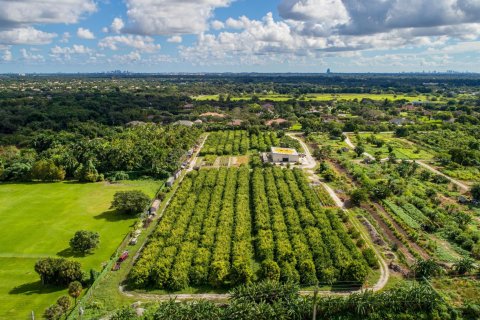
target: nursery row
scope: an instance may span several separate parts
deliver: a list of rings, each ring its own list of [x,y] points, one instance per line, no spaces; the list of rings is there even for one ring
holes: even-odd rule
[[[229,287],[264,279],[280,280],[309,285],[319,282],[333,283],[340,281],[363,282],[368,274],[369,266],[338,217],[336,211],[324,208],[315,192],[310,186],[302,171],[277,168],[256,169],[251,171],[246,167],[194,171],[187,175],[129,275],[130,284],[137,288],[158,288],[178,291],[191,286]]]
[[[250,150],[257,150],[263,152],[269,150],[270,147],[279,145],[279,139],[276,132],[269,132],[263,131],[256,134],[241,130],[231,130],[229,131],[219,131],[210,133],[200,154],[203,156],[211,154],[216,155],[234,155],[245,154]]]

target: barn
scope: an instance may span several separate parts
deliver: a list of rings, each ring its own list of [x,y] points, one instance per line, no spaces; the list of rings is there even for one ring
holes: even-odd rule
[[[294,163],[299,162],[300,157],[298,153],[295,149],[285,148],[276,147],[272,147],[271,150],[271,156],[272,162],[277,163]]]

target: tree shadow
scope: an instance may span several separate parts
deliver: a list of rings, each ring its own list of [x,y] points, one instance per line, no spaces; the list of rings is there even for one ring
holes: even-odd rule
[[[64,287],[49,285],[43,285],[40,280],[37,281],[23,284],[15,287],[9,291],[9,294],[22,294],[26,295],[39,294],[46,294],[55,292],[60,291],[64,289]]]
[[[116,210],[110,210],[102,213],[96,216],[93,217],[98,220],[103,220],[101,219],[111,222],[116,222],[124,220],[135,219],[139,216],[134,216],[119,212]]]
[[[90,184],[93,182],[83,182],[76,180],[64,180],[63,183],[68,184],[74,184],[79,185]]]
[[[73,251],[72,248],[69,247],[65,249],[56,253],[56,255],[61,256],[59,257],[69,258],[73,257],[77,258],[84,257],[90,254],[86,254],[78,252]]]
[[[334,292],[343,292],[356,291],[361,289],[362,287],[363,286],[359,283],[353,283],[355,282],[350,283],[347,283],[337,282],[332,285],[331,291]]]

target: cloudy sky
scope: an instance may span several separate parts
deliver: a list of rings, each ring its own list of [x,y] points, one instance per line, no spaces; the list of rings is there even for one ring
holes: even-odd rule
[[[387,72],[449,70],[480,72],[480,0],[0,0],[0,72],[93,72],[119,69],[140,72],[324,72],[328,68],[340,72]]]

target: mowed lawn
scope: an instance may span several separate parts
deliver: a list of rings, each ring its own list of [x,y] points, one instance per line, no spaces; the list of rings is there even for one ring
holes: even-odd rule
[[[33,268],[36,261],[41,257],[62,256],[80,261],[84,271],[88,273],[90,269],[101,270],[102,263],[109,260],[124,237],[130,230],[136,219],[118,214],[108,209],[116,191],[139,189],[153,197],[161,182],[159,181],[131,181],[114,184],[105,183],[85,184],[62,182],[64,183],[0,184],[0,319],[29,319],[32,309],[39,320],[45,308],[56,301],[59,296],[67,293],[62,288],[46,287],[42,286]],[[69,240],[77,230],[90,230],[100,233],[100,246],[93,254],[82,257],[74,257],[69,250]]]

